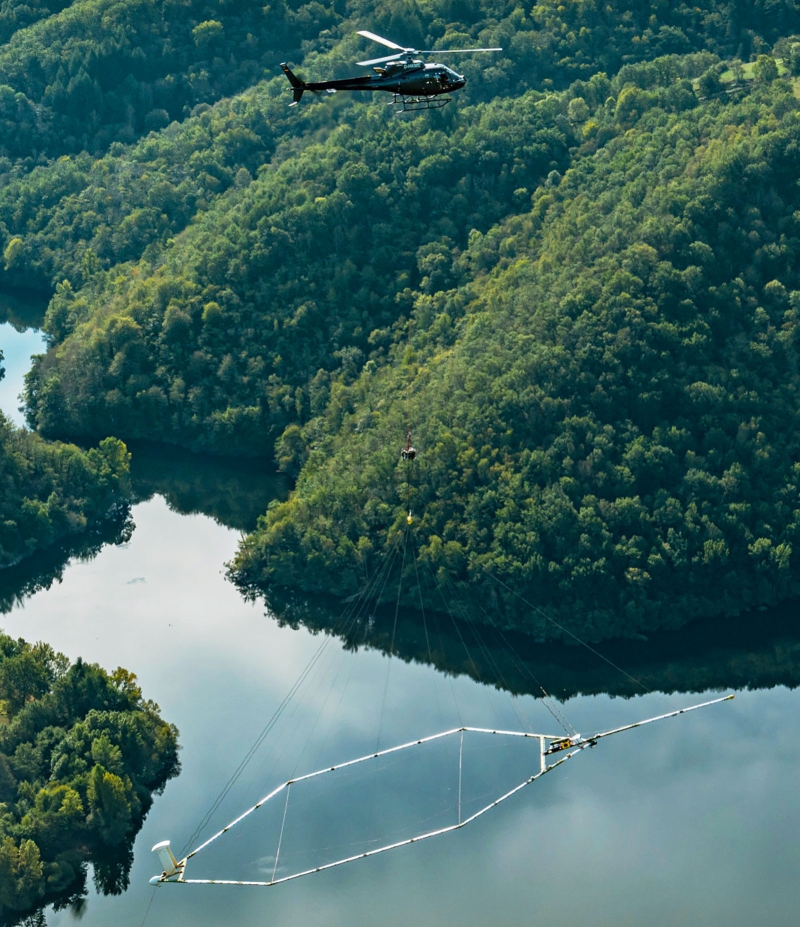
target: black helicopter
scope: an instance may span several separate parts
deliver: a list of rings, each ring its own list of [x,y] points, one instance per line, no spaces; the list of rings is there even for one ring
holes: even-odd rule
[[[502,48],[484,48],[437,50],[419,50],[402,46],[366,30],[360,30],[358,34],[395,50],[395,54],[356,63],[360,66],[374,66],[375,75],[307,83],[300,80],[284,62],[281,67],[289,80],[293,89],[293,101],[290,106],[297,105],[305,91],[334,93],[340,90],[357,91],[385,91],[394,95],[393,103],[400,102],[403,111],[440,108],[450,102],[450,98],[441,96],[460,89],[466,84],[466,78],[445,65],[438,63],[426,63],[416,56],[469,53],[498,52]]]

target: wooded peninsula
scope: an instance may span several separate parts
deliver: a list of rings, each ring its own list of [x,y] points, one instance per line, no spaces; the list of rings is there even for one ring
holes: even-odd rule
[[[44,643],[31,644],[0,633],[0,859],[0,923],[17,923],[21,915],[52,901],[63,907],[85,890],[87,863],[91,863],[97,890],[116,894],[127,888],[133,841],[156,794],[179,772],[177,729],[160,718],[158,705],[144,699],[135,676],[121,667],[110,674],[79,659],[73,663]]]

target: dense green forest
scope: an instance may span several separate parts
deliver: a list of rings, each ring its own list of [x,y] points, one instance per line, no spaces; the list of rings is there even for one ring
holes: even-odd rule
[[[514,207],[513,191],[534,189],[556,165],[565,167],[570,127],[554,125],[553,114],[531,95],[522,102],[499,101],[482,106],[471,125],[420,129],[416,124],[397,122],[386,128],[382,113],[366,110],[329,134],[324,144],[313,144],[209,208],[168,251],[163,262],[137,265],[138,274],[111,274],[76,294],[71,285],[60,285],[47,313],[46,327],[55,347],[36,367],[28,382],[33,424],[51,436],[121,434],[127,437],[154,436],[219,452],[267,453],[284,427],[319,410],[328,392],[330,367],[355,375],[369,352],[389,340],[392,324],[413,304],[413,287],[420,284],[419,262],[435,267],[442,250],[466,245],[466,229],[487,230]],[[86,337],[70,337],[87,320]],[[435,230],[439,240],[425,242]]]
[[[271,509],[258,531],[245,542],[234,567],[244,581],[292,583],[350,591],[361,581],[352,564],[370,565],[404,521],[398,489],[405,477],[397,454],[401,423],[414,422],[421,455],[413,498],[421,560],[448,577],[483,589],[484,606],[543,637],[553,630],[547,618],[487,578],[488,571],[580,633],[597,638],[680,624],[691,616],[728,612],[784,597],[797,588],[798,476],[798,282],[797,173],[800,166],[800,119],[789,83],[759,89],[741,101],[699,106],[687,95],[685,110],[669,106],[676,88],[621,91],[612,111],[631,128],[535,195],[533,209],[477,236],[454,264],[470,269],[460,287],[417,298],[413,314],[383,364],[375,364],[350,385],[340,384],[324,415],[297,430],[286,453],[308,456],[292,499]]]
[[[122,442],[113,437],[103,438],[98,447],[85,451],[73,445],[48,442],[36,434],[14,426],[0,412],[0,568],[8,567],[36,551],[50,546],[66,537],[80,532],[120,513],[130,495],[129,472],[130,455]],[[0,351],[0,379],[4,375]]]
[[[13,283],[49,287],[67,277],[74,285],[98,270],[148,254],[151,261],[166,241],[234,181],[242,167],[251,174],[271,160],[276,145],[287,153],[325,133],[348,117],[287,113],[284,78],[273,76],[278,61],[288,58],[317,75],[350,73],[366,42],[353,33],[366,24],[419,46],[487,44],[504,46],[505,52],[470,72],[470,82],[460,96],[469,103],[516,96],[532,89],[566,88],[574,79],[589,80],[598,73],[617,75],[623,66],[663,56],[696,53],[747,60],[800,30],[800,13],[789,0],[741,3],[705,1],[692,7],[638,2],[556,4],[548,0],[528,10],[495,0],[448,0],[424,5],[408,0],[376,4],[369,0],[326,7],[318,3],[228,6],[203,0],[157,4],[143,0],[81,0],[63,8],[8,3],[1,9],[0,36],[0,134],[0,232],[5,259],[0,276]],[[144,133],[147,143],[131,144]]]
[[[8,7],[0,73],[17,124],[29,112],[29,132],[5,143],[0,209],[3,281],[53,291],[45,325],[49,348],[27,377],[28,422],[47,438],[150,438],[221,455],[274,456],[298,484],[289,500],[271,507],[234,562],[233,574],[244,586],[287,585],[351,593],[394,544],[404,521],[398,447],[410,422],[420,451],[413,479],[414,539],[433,599],[436,580],[475,586],[474,604],[541,638],[555,632],[548,615],[592,638],[630,634],[784,598],[797,588],[796,385],[798,111],[793,74],[800,72],[800,14],[793,3],[541,3],[529,8],[485,0],[248,6],[83,0],[62,9]],[[350,74],[366,43],[354,31],[365,26],[418,47],[498,44],[504,53],[464,66],[469,82],[455,104],[421,119],[393,119],[387,108],[339,97],[289,110],[286,81],[271,70],[284,58],[309,77]],[[543,611],[535,612],[488,577],[490,572]]]
[[[770,49],[775,41],[800,29],[800,13],[791,0],[751,0],[737,3],[702,0],[693,6],[624,0],[562,4],[548,0],[527,8],[495,0],[442,0],[436,3],[418,3],[413,0],[360,1],[348,3],[290,2],[226,4],[217,0],[79,0],[68,5],[58,0],[33,5],[6,0],[0,7],[0,132],[3,147],[11,158],[39,159],[86,149],[97,153],[184,118],[197,106],[212,103],[259,80],[284,57],[307,58],[309,64],[337,68],[352,62],[356,46],[352,33],[366,24],[418,47],[457,43],[501,45],[508,50],[483,79],[484,94],[517,93],[532,87],[559,86],[602,70],[613,74],[625,63],[708,48],[721,55],[745,58]]]
[[[64,902],[84,891],[87,863],[91,862],[97,889],[115,894],[127,887],[133,842],[156,793],[179,771],[177,729],[160,718],[158,706],[144,698],[133,674],[121,668],[110,674],[95,665],[70,660],[44,643],[32,645],[2,634],[0,638],[0,813],[0,919],[6,924],[46,902]]]

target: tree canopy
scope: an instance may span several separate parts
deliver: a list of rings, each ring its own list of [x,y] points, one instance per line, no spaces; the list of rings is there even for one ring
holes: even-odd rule
[[[797,103],[789,88],[759,92],[739,102],[671,109],[675,87],[646,91],[628,84],[602,110],[629,128],[534,194],[532,212],[503,221],[487,235],[474,233],[466,250],[448,263],[467,278],[451,289],[419,294],[407,324],[398,326],[386,362],[374,362],[351,384],[338,380],[324,415],[301,428],[291,444],[304,462],[293,497],[270,508],[259,529],[244,542],[233,568],[243,582],[295,584],[350,593],[405,522],[399,489],[404,477],[398,453],[403,426],[412,421],[420,454],[414,493],[415,533],[423,561],[452,580],[472,584],[481,606],[542,638],[557,632],[545,617],[487,578],[487,571],[583,637],[627,635],[776,601],[798,589],[797,338],[800,307],[796,186],[800,141]]]
[[[221,4],[215,0],[76,0],[72,4],[61,0],[4,0],[0,10],[0,138],[10,158],[52,157],[85,149],[97,153],[183,119],[191,110],[245,89],[286,58],[336,70],[357,59],[355,31],[365,25],[421,48],[479,44],[505,47],[506,53],[487,67],[478,96],[518,93],[534,87],[565,87],[571,80],[588,78],[600,70],[613,75],[625,64],[706,49],[722,56],[743,58],[769,51],[777,40],[800,30],[800,14],[792,0],[700,0],[692,5],[633,0],[562,2],[543,0],[526,9],[506,0],[443,0],[425,5],[414,0],[365,0],[324,5],[315,0],[282,0],[269,4]]]
[[[123,442],[111,437],[103,439],[97,448],[82,450],[74,445],[48,442],[35,433],[14,426],[0,412],[0,569],[16,563],[28,555],[116,516],[122,511],[130,495],[129,470],[130,456]]]
[[[68,899],[84,891],[87,863],[91,861],[98,890],[115,894],[127,887],[132,841],[152,803],[152,796],[179,772],[177,729],[160,718],[158,706],[144,699],[135,676],[121,667],[110,674],[96,665],[77,660],[74,664],[43,642],[33,645],[0,633],[0,710],[3,722],[0,732],[0,918],[7,924],[45,903]]]
[[[1,280],[53,289],[45,325],[49,351],[35,362],[25,389],[29,423],[48,438],[147,438],[219,454],[274,458],[298,482],[290,499],[271,507],[232,565],[238,581],[350,592],[401,530],[397,450],[410,421],[421,449],[415,493],[417,542],[433,574],[476,586],[475,608],[496,608],[505,624],[544,637],[554,630],[543,612],[592,638],[622,635],[778,600],[796,589],[795,313],[800,307],[796,223],[798,12],[792,2],[539,3],[529,9],[489,0],[336,4],[292,3],[241,10],[197,0],[156,5],[139,0],[81,0],[15,30],[0,52],[0,84],[15,125],[30,127],[6,146],[0,195]],[[418,46],[501,45],[505,52],[474,67],[459,103],[413,122],[387,118],[385,108],[338,98],[289,110],[286,81],[264,70],[287,58],[306,76],[346,75],[364,48],[354,30],[364,26]],[[488,570],[544,611],[532,613],[490,583]]]

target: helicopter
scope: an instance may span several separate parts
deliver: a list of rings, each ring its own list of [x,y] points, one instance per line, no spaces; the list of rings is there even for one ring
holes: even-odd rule
[[[441,63],[427,63],[417,56],[471,53],[500,52],[503,48],[483,48],[436,50],[419,50],[401,45],[366,30],[359,30],[358,34],[394,50],[393,54],[356,63],[360,66],[373,66],[374,75],[315,82],[304,82],[295,75],[286,63],[280,64],[293,89],[293,107],[299,103],[305,91],[335,93],[340,90],[355,91],[383,91],[393,94],[392,104],[400,102],[402,112],[440,108],[450,102],[450,97],[442,96],[463,88],[467,78]]]

